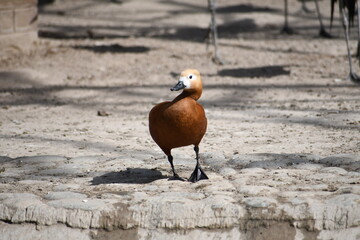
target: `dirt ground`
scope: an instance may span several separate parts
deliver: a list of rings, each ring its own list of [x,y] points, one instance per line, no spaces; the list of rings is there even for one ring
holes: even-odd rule
[[[346,47],[337,12],[332,32],[334,39],[318,38],[318,23],[315,13],[300,12],[300,2],[290,1],[290,24],[297,33],[291,36],[279,34],[283,24],[283,0],[259,1],[218,0],[219,51],[226,64],[217,65],[211,61],[213,49],[204,42],[210,19],[206,1],[164,1],[160,0],[144,1],[57,0],[54,4],[47,5],[40,10],[39,21],[39,41],[30,52],[25,53],[17,49],[4,49],[0,57],[0,155],[10,157],[45,155],[56,155],[70,157],[94,155],[113,157],[140,152],[146,152],[158,157],[167,164],[160,150],[152,140],[148,131],[148,114],[153,105],[161,101],[173,99],[178,93],[169,90],[175,83],[180,72],[187,68],[197,68],[201,72],[204,86],[203,94],[199,102],[205,107],[208,120],[208,130],[200,146],[200,151],[221,153],[230,158],[237,153],[309,153],[323,156],[347,153],[360,153],[360,86],[347,80],[348,66],[346,55]],[[321,10],[324,15],[324,22],[329,29],[330,6],[328,1],[320,1]],[[174,157],[181,155],[194,158],[192,147],[173,150]],[[354,50],[356,31],[352,31],[352,44]],[[310,2],[306,5],[314,11],[315,5]]]

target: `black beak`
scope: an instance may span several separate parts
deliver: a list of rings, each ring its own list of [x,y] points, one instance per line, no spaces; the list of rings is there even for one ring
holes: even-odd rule
[[[175,86],[170,89],[172,91],[177,91],[185,88],[186,87],[183,82],[184,81],[179,81]]]

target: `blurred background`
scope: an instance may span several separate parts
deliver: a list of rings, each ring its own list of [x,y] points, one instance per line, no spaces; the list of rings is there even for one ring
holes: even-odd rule
[[[228,156],[238,152],[271,152],[328,154],[358,152],[359,146],[359,89],[357,85],[347,80],[348,66],[344,36],[336,7],[333,25],[330,32],[330,1],[318,1],[324,27],[333,38],[319,37],[320,26],[313,1],[302,2],[295,0],[288,1],[288,26],[294,34],[284,34],[284,0],[255,1],[217,0],[216,16],[218,35],[218,52],[225,64],[219,65],[213,62],[214,50],[209,33],[211,18],[207,1],[141,0],[18,0],[14,1],[6,0],[0,2],[0,137],[0,151],[2,155],[12,157],[47,154],[74,156],[94,154],[117,156],[123,151],[149,151],[163,156],[149,136],[147,124],[147,113],[156,102],[173,99],[176,95],[168,90],[175,82],[180,72],[186,68],[198,68],[202,74],[204,85],[204,92],[200,101],[206,109],[209,121],[209,128],[203,142],[204,151],[221,152]],[[357,27],[351,30],[352,54],[356,51]],[[191,146],[187,154],[193,155]]]

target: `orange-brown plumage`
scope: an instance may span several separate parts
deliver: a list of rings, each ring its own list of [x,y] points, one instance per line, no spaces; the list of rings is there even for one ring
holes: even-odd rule
[[[182,72],[178,84],[170,90],[177,90],[184,89],[182,93],[176,97],[172,102],[163,102],[158,104],[150,111],[149,118],[149,128],[151,136],[158,145],[168,157],[168,159],[172,167],[175,178],[179,178],[174,169],[172,161],[171,149],[191,145],[195,145],[194,149],[196,153],[197,165],[195,176],[193,176],[189,179],[193,182],[202,179],[207,178],[205,174],[201,169],[198,160],[198,146],[206,131],[207,125],[207,121],[203,107],[196,101],[201,97],[202,89],[202,84],[200,74],[196,69],[189,69]]]

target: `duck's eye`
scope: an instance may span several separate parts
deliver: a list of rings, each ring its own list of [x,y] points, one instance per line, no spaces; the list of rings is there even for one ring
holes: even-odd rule
[[[189,75],[189,79],[192,79],[193,77],[193,75]]]

